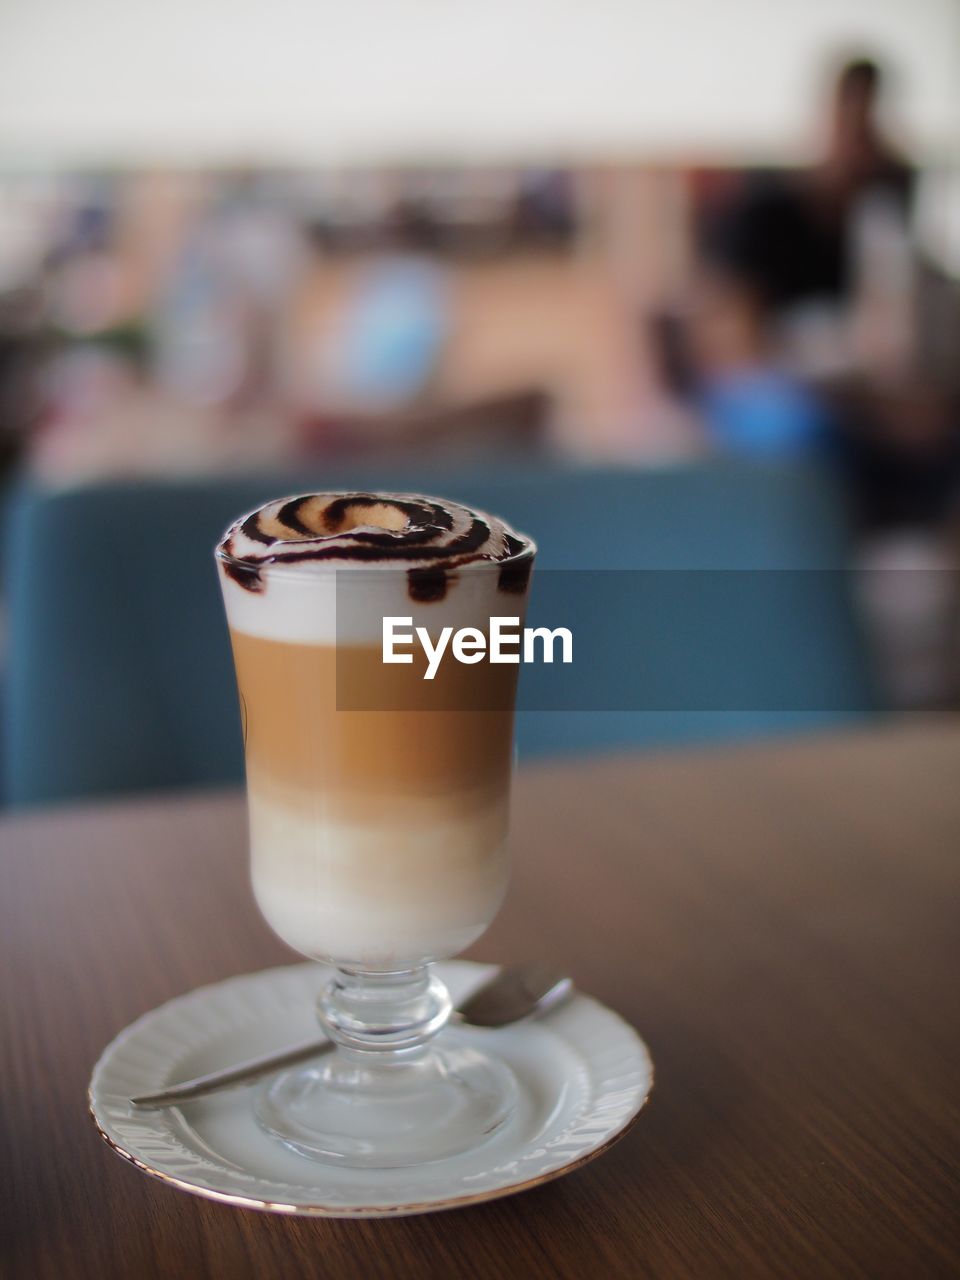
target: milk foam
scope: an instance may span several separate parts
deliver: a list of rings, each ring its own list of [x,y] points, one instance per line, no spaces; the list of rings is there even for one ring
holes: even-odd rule
[[[233,523],[216,548],[229,625],[236,631],[291,643],[380,645],[383,616],[410,617],[433,633],[444,627],[484,626],[489,616],[522,613],[525,589],[524,564],[533,560],[534,544],[499,519],[454,503],[418,495],[354,493],[309,495],[275,500]]]
[[[483,933],[500,906],[507,887],[508,866],[505,848],[507,795],[459,818],[424,807],[419,821],[402,825],[324,820],[320,823],[297,808],[280,804],[251,785],[249,803],[253,888],[261,911],[276,933],[305,956],[387,969],[422,963],[424,957],[441,958],[458,953]]]

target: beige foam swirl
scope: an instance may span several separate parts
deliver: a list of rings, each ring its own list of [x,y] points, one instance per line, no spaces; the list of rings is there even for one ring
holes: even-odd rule
[[[409,567],[459,566],[476,561],[502,561],[527,549],[531,544],[498,518],[454,502],[421,495],[358,492],[310,494],[271,501],[230,526],[217,548],[223,556],[250,566],[294,564],[307,565],[314,561],[370,563],[401,561]]]

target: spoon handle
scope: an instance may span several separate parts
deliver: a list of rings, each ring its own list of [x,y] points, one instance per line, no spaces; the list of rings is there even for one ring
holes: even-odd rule
[[[147,1110],[158,1109],[187,1102],[223,1088],[252,1081],[272,1072],[324,1054],[332,1050],[335,1044],[329,1039],[318,1037],[281,1051],[274,1051],[229,1067],[220,1069],[165,1088],[157,1092],[138,1096],[130,1100],[137,1108]]]

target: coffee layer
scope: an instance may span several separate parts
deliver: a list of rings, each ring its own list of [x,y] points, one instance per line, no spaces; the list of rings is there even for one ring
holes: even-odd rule
[[[316,806],[318,796],[328,796],[341,812],[423,797],[479,797],[506,787],[512,762],[513,696],[518,667],[486,664],[466,666],[452,659],[442,663],[433,682],[422,680],[422,665],[384,666],[379,648],[289,644],[232,631],[232,641],[243,712],[248,773],[282,788],[289,804],[300,791],[305,805]],[[358,703],[362,692],[367,704],[384,710],[338,711],[338,699],[347,706]]]

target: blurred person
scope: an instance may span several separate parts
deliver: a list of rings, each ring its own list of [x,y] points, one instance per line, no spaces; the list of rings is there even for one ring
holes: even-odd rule
[[[827,142],[820,160],[807,171],[754,174],[706,220],[702,248],[703,262],[684,321],[688,373],[686,388],[705,425],[709,444],[724,451],[769,458],[815,455],[828,450],[836,430],[836,412],[818,379],[846,371],[856,344],[891,366],[907,351],[901,302],[907,291],[902,261],[900,223],[904,224],[913,173],[877,124],[876,109],[883,78],[876,63],[862,58],[844,66],[832,93]],[[859,329],[847,322],[853,294],[870,299],[857,313],[866,319]],[[876,296],[875,282],[895,294],[893,308]]]
[[[879,66],[869,59],[851,61],[840,71],[833,93],[824,155],[812,168],[796,173],[762,174],[748,180],[742,194],[723,209],[708,232],[707,252],[711,262],[758,296],[769,311],[775,312],[816,299],[836,303],[848,299],[853,283],[853,225],[865,199],[879,196],[881,206],[906,220],[913,183],[913,169],[884,135],[876,116],[883,80]]]
[[[881,129],[877,113],[884,77],[875,62],[860,58],[841,69],[832,95],[826,144],[818,162],[805,171],[754,176],[706,229],[705,262],[689,327],[699,398],[711,439],[725,449],[757,456],[792,456],[811,446],[828,454],[845,486],[859,540],[854,556],[861,601],[882,690],[893,707],[938,707],[949,703],[958,693],[950,623],[958,611],[956,552],[947,532],[960,507],[960,402],[957,382],[931,377],[917,319],[922,309],[920,259],[909,231],[914,169]]]
[[[830,450],[843,459],[858,514],[892,510],[898,503],[870,490],[886,459],[914,488],[904,507],[926,491],[937,491],[955,453],[946,399],[941,411],[916,415],[911,408],[923,383],[917,305],[920,272],[908,225],[915,171],[879,125],[878,109],[884,78],[876,62],[863,58],[847,63],[837,76],[830,100],[827,137],[820,159],[805,171],[754,174],[705,219],[701,266],[686,320],[689,378],[711,442],[724,449],[773,456]],[[933,440],[925,426],[936,422]],[[927,468],[938,475],[916,476]]]
[[[805,171],[753,174],[715,209],[704,230],[701,262],[685,312],[659,319],[661,358],[672,388],[700,413],[707,445],[724,452],[760,459],[827,459],[845,486],[858,541],[852,556],[859,596],[882,696],[895,708],[955,705],[959,686],[955,651],[960,595],[957,590],[957,541],[947,533],[960,511],[960,379],[935,375],[922,338],[923,268],[910,231],[913,167],[884,133],[876,115],[884,77],[875,63],[862,58],[842,68],[831,96],[828,135],[819,160]]]
[[[827,138],[821,158],[809,170],[759,173],[746,178],[740,188],[707,216],[702,245],[703,266],[690,317],[692,353],[709,391],[717,380],[723,384],[722,406],[738,411],[769,419],[769,433],[748,432],[746,443],[775,449],[781,434],[788,452],[805,443],[821,444],[831,413],[818,384],[856,370],[878,375],[905,369],[912,355],[912,275],[907,220],[914,171],[880,129],[876,112],[883,81],[878,65],[860,58],[840,70],[831,98]],[[741,331],[738,347],[717,356],[717,331]],[[710,394],[704,407],[710,426],[718,422]],[[755,386],[762,402],[756,409],[748,403]],[[733,433],[720,423],[721,442]],[[750,316],[749,334],[744,331],[744,316]]]

